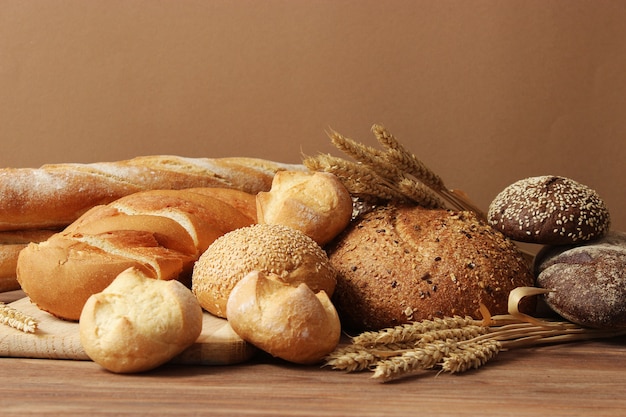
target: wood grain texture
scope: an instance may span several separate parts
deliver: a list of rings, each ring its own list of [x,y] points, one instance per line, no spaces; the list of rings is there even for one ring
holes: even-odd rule
[[[38,328],[35,334],[25,333],[6,326],[0,326],[0,357],[14,357],[48,359],[58,359],[89,360],[80,342],[78,323],[61,320],[47,313],[40,310],[26,298],[22,298],[8,304],[38,321]],[[181,364],[210,365],[226,365],[242,362],[250,359],[255,352],[255,348],[241,339],[232,329],[226,320],[205,313],[203,319],[203,327],[202,332],[195,344],[173,359],[173,362]]]
[[[368,373],[347,374],[316,366],[296,366],[259,353],[251,361],[229,366],[185,366],[170,364],[144,374],[120,375],[109,373],[91,361],[50,360],[11,358],[0,358],[0,368],[5,376],[0,401],[3,416],[26,415],[144,415],[151,414],[185,416],[189,415],[288,416],[479,416],[622,416],[626,407],[626,337],[608,340],[558,345],[504,352],[482,369],[457,375],[439,374],[435,371],[428,371],[410,379],[384,384],[371,380]],[[0,301],[9,299],[10,293],[0,296]]]

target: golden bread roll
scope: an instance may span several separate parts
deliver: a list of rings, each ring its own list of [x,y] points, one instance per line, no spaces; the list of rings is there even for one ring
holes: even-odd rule
[[[439,209],[425,209],[418,207],[401,207],[390,205],[378,207],[358,218],[327,248],[330,261],[337,271],[337,286],[333,300],[345,327],[357,330],[375,330],[421,320],[454,315],[481,318],[480,305],[484,304],[493,315],[508,313],[508,293],[518,286],[533,286],[534,279],[527,262],[514,244],[500,233],[481,221],[471,212],[457,212]],[[533,305],[522,305],[521,309],[527,312]]]
[[[286,225],[301,231],[323,246],[339,234],[349,223],[352,215],[353,205],[351,196],[341,181],[334,174],[322,172],[282,171],[275,174],[270,192],[259,192],[256,197],[257,205],[258,222],[265,224],[279,224]]]
[[[177,279],[189,285],[194,263],[203,251],[218,237],[232,230],[253,224],[253,220],[246,214],[227,203],[227,199],[220,192],[220,199],[211,197],[211,190],[205,190],[201,193],[193,190],[152,190],[123,197],[107,205],[94,207],[61,232],[54,235],[44,242],[29,245],[18,255],[17,276],[22,289],[39,308],[63,319],[78,320],[83,306],[89,296],[106,288],[116,276],[129,267],[133,267],[150,277],[163,280]],[[233,191],[237,206],[246,200],[254,206],[254,198],[247,200],[243,191]]]
[[[193,344],[201,334],[203,318],[202,309],[189,289],[178,281],[162,281],[153,279],[132,268],[122,272],[101,292],[91,295],[87,300],[80,316],[79,329],[81,343],[87,355],[94,361],[109,371],[120,373],[143,372],[164,364]]]
[[[109,203],[129,194],[149,190],[184,189],[197,187],[226,188],[236,189],[252,194],[270,189],[274,173],[283,170],[306,170],[302,165],[286,164],[255,158],[190,158],[166,155],[156,155],[139,157],[122,161],[83,164],[73,163],[43,165],[39,168],[0,168],[0,230],[62,228],[70,224],[91,207]]]
[[[257,271],[252,271],[240,280],[233,289],[227,303],[227,314],[229,323],[235,332],[243,339],[272,355],[294,363],[311,364],[319,362],[337,346],[341,335],[341,325],[336,311],[328,295],[323,290],[315,293],[304,283],[294,286],[284,282],[278,276]]]
[[[195,264],[192,277],[192,290],[205,310],[219,317],[226,317],[226,305],[232,289],[242,278],[252,271],[258,271],[275,274],[283,281],[292,285],[306,284],[315,292],[324,291],[331,297],[336,284],[334,268],[330,265],[327,255],[317,243],[300,231],[287,226],[279,225],[256,224],[229,232],[216,240],[200,257]]]

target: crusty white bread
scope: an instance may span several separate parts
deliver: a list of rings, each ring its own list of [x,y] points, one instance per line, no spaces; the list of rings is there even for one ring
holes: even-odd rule
[[[80,317],[79,328],[81,344],[90,358],[111,372],[126,373],[147,371],[167,362],[195,342],[202,331],[203,312],[199,304],[189,289],[175,281],[163,281],[151,279],[135,269],[127,269],[120,274],[103,291],[89,297]]]
[[[315,292],[304,283],[292,285],[283,281],[281,277],[270,273],[266,274],[259,271],[252,271],[239,281],[232,290],[227,303],[227,314],[229,322],[236,333],[245,340],[276,357],[299,364],[311,364],[319,362],[337,347],[341,335],[341,326],[339,317],[329,297],[323,290]]]
[[[91,207],[111,202],[123,196],[146,190],[181,189],[203,187],[236,189],[252,194],[269,190],[275,173],[282,170],[304,170],[303,165],[285,164],[262,159],[238,157],[228,158],[189,158],[177,156],[157,155],[139,157],[122,161],[84,164],[72,163],[43,165],[39,168],[0,168],[0,230],[62,228],[70,224]]]
[[[184,190],[151,190],[126,196],[106,205],[97,206],[91,209],[64,230],[52,236],[44,242],[30,244],[20,252],[17,264],[17,278],[21,287],[38,307],[58,317],[69,320],[77,320],[88,297],[105,289],[119,273],[131,267],[152,278],[163,280],[176,279],[190,285],[191,274],[194,263],[215,239],[230,231],[254,224],[255,220],[249,214],[253,208],[242,209],[246,201],[254,208],[255,197],[239,190],[224,191],[215,188],[213,197],[211,189],[188,189]]]

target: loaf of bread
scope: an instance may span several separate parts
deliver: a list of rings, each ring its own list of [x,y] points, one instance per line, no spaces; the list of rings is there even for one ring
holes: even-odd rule
[[[493,315],[508,313],[508,293],[518,286],[533,286],[534,280],[529,264],[511,241],[479,219],[471,212],[461,212],[415,207],[389,205],[378,207],[356,219],[327,249],[331,263],[337,271],[337,284],[333,299],[344,327],[355,330],[374,330],[437,317],[460,315],[481,318],[480,305],[484,305]],[[525,304],[520,307],[526,313],[532,312],[533,305]]]
[[[39,308],[63,319],[77,320],[87,299],[107,287],[118,274],[131,267],[152,278],[164,280],[177,279],[189,286],[193,264],[214,240],[228,232],[255,223],[255,219],[249,216],[255,209],[255,196],[238,190],[212,189],[154,190],[135,193],[107,204],[94,207],[61,232],[55,234],[44,242],[29,244],[19,255],[17,266],[17,278],[23,290]]]
[[[156,280],[144,275],[139,271],[131,268],[122,272],[103,291],[89,297],[82,311],[79,322],[80,341],[86,353],[92,360],[108,370],[117,373],[143,372],[157,367],[167,362],[193,344],[201,334],[203,319],[202,309],[189,289],[176,280],[164,281]]]
[[[338,345],[341,334],[341,325],[337,312],[325,291],[314,292],[304,283],[293,285],[285,282],[275,274],[252,271],[240,280],[232,290],[227,303],[227,317],[232,328],[242,338],[262,350],[272,355],[294,363],[310,364],[319,362]]]
[[[189,158],[174,156],[157,155],[140,157],[123,161],[85,164],[71,163],[45,165],[39,168],[0,168],[0,230],[62,228],[71,223],[91,207],[109,203],[123,196],[146,190],[179,189],[201,187],[238,189],[252,194],[270,189],[273,177],[277,171],[288,169],[293,170],[303,170],[304,166],[287,164],[252,158]]]
[[[546,246],[537,254],[535,262],[535,273],[537,277],[537,286],[552,290],[544,296],[547,306],[566,319],[586,327],[610,329],[626,329],[626,232],[612,231],[600,239],[575,245],[559,246]]]
[[[596,191],[587,186],[565,177],[547,175],[522,179],[510,185],[497,195],[490,205],[488,213],[488,223],[513,240],[546,245],[569,245],[601,238],[610,230],[610,214],[605,204]]]

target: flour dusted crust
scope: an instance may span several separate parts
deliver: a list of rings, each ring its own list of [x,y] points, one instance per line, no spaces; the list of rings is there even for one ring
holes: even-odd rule
[[[484,304],[492,314],[503,314],[508,312],[507,304],[509,292],[516,287],[533,285],[534,281],[529,266],[513,243],[491,227],[480,221],[473,213],[423,209],[418,207],[401,207],[390,205],[375,208],[358,219],[328,247],[330,261],[337,271],[337,285],[333,299],[345,327],[357,330],[373,330],[436,317],[460,315],[481,318],[480,303]],[[522,309],[528,312],[535,306],[525,304]]]
[[[535,266],[538,286],[554,291],[544,296],[547,304],[556,312],[566,319],[584,326],[596,328],[626,328],[626,232],[611,231],[604,238],[583,244],[555,247],[546,247],[537,254]]]
[[[572,244],[600,238],[608,232],[610,227],[610,216],[604,202],[595,191],[584,185],[565,177],[548,175],[522,179],[510,185],[497,195],[489,207],[488,216],[489,223],[511,239],[523,242],[549,245]]]
[[[262,159],[237,157],[229,158],[189,158],[165,155],[139,157],[122,161],[93,163],[89,164],[69,163],[44,165],[39,168],[0,168],[0,230],[61,228],[70,224],[91,207],[109,203],[126,195],[147,190],[182,189],[198,187],[231,188],[254,194],[269,190],[275,173],[282,170],[305,170],[301,165],[279,163]]]

